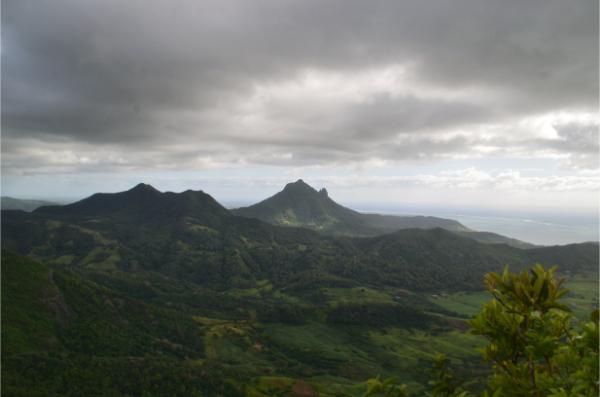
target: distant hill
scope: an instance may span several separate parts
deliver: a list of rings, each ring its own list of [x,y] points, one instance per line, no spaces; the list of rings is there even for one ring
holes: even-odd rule
[[[539,246],[530,243],[491,232],[477,231],[460,231],[454,232],[465,237],[467,237],[479,242],[487,244],[505,244],[513,247],[525,249],[534,248]]]
[[[2,211],[2,246],[55,264],[97,271],[152,271],[198,283],[227,287],[249,285],[260,279],[266,279],[276,285],[305,289],[313,284],[393,286],[419,290],[479,288],[481,275],[490,270],[500,270],[505,263],[521,268],[541,259],[545,263],[577,268],[592,268],[597,265],[597,246],[583,244],[564,247],[541,248],[531,251],[500,244],[482,244],[473,239],[441,228],[425,229],[403,229],[394,233],[367,238],[323,235],[305,228],[275,226],[256,219],[234,216],[209,195],[200,191],[188,191],[181,193],[162,193],[148,185],[141,184],[125,192],[94,195],[71,205],[42,207],[32,212]],[[354,212],[336,206],[329,198],[303,205],[303,214],[334,213],[338,216]],[[314,195],[305,184],[293,184],[277,199],[295,199],[296,193],[287,195],[290,190],[299,189],[309,195]]]
[[[254,205],[231,210],[235,215],[258,219],[275,225],[286,226],[305,227],[330,235],[362,236],[366,237],[390,233],[404,229],[424,229],[441,228],[458,233],[477,241],[488,244],[504,244],[519,248],[534,248],[534,245],[494,233],[473,231],[454,220],[428,216],[401,216],[361,213],[345,207],[332,200],[324,188],[318,191],[303,181],[299,180],[295,182],[287,184],[282,191],[269,198]]]
[[[22,210],[28,212],[30,212],[42,206],[53,205],[57,205],[56,203],[45,201],[40,200],[36,200],[20,199],[7,196],[2,196],[0,199],[0,205],[2,210]]]
[[[369,214],[364,214],[345,207],[337,203],[330,198],[326,189],[316,190],[302,180],[287,184],[282,191],[267,199],[251,206],[232,210],[234,214],[241,216],[255,218],[274,224],[286,226],[306,227],[329,234],[339,235],[368,236],[391,232],[402,229],[415,228],[432,228],[439,227],[453,231],[466,231],[470,230],[458,222],[453,220],[433,217],[419,216],[400,216]]]
[[[33,213],[48,216],[54,216],[81,219],[104,217],[117,220],[145,224],[159,222],[165,219],[172,220],[186,216],[201,220],[209,225],[220,222],[220,217],[231,217],[230,212],[209,195],[201,191],[187,190],[181,193],[167,192],[163,193],[149,185],[141,183],[127,191],[116,193],[97,193],[89,197],[71,204],[38,207]]]

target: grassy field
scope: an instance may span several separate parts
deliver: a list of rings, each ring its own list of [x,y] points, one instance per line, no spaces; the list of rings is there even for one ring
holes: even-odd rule
[[[591,310],[598,308],[599,296],[598,274],[589,273],[591,274],[582,274],[571,277],[565,282],[565,287],[570,290],[565,299],[568,304],[578,318],[587,318]]]
[[[570,307],[577,318],[586,319],[594,308],[598,308],[599,289],[598,280],[598,274],[590,273],[578,274],[572,277],[563,275],[565,279],[564,287],[568,289],[569,293],[564,298],[565,303]],[[450,294],[430,295],[428,298],[430,302],[462,316],[470,317],[477,313],[481,308],[482,304],[492,299],[491,295],[485,291],[478,292],[461,292]]]
[[[490,300],[492,295],[485,291],[480,291],[478,292],[460,292],[451,294],[433,295],[429,296],[429,301],[449,311],[454,312],[462,316],[471,317],[481,310],[482,304]]]

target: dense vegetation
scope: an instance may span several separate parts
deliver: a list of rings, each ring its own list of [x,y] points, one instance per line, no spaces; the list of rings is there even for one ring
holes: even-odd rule
[[[574,292],[568,296],[568,303],[579,316],[597,303],[598,244],[526,249],[497,244],[484,244],[444,229],[410,229],[368,238],[326,236],[307,229],[276,226],[232,214],[203,192],[161,193],[144,184],[129,191],[115,194],[99,194],[68,206],[43,207],[31,213],[5,210],[2,214],[2,245],[2,274],[2,391],[9,396],[83,395],[114,396],[189,396],[362,395],[366,377],[397,375],[416,396],[426,392],[429,375],[422,369],[430,366],[436,352],[444,352],[458,366],[456,377],[469,377],[473,390],[482,390],[486,385],[478,380],[490,373],[475,349],[485,345],[485,337],[468,333],[467,321],[482,304],[481,280],[486,272],[500,270],[506,262],[521,270],[534,262],[557,263],[570,274]]]
[[[487,274],[484,281],[487,289],[494,297],[469,323],[474,334],[485,336],[489,342],[482,351],[486,361],[493,364],[484,397],[509,395],[527,397],[531,396],[538,397],[597,396],[599,391],[599,322],[598,309],[593,311],[588,321],[580,322],[576,327],[570,309],[561,302],[561,298],[569,292],[560,286],[564,280],[557,279],[554,274],[555,268],[548,270],[537,264],[531,270],[512,275],[506,267],[502,274],[492,273]],[[465,389],[448,368],[448,361],[443,354],[437,356],[434,367],[431,396],[448,397],[466,397],[474,395]],[[392,377],[383,382],[376,378],[367,382],[368,388],[365,396],[380,395],[401,397],[409,395],[407,385],[396,385]]]
[[[401,297],[366,288],[327,288],[318,290],[319,300],[309,294],[288,296],[264,282],[259,289],[220,292],[195,289],[190,285],[176,286],[159,276],[149,279],[113,275],[112,282],[122,281],[120,292],[55,266],[50,267],[8,251],[2,251],[2,391],[9,396],[85,395],[96,396],[185,396],[208,395],[240,396],[283,395],[295,387],[317,395],[360,395],[363,391],[362,381],[367,377],[396,375],[410,386],[396,389],[423,394],[430,376],[423,368],[430,366],[437,351],[445,352],[460,369],[456,376],[448,371],[448,359],[440,365],[436,388],[459,395],[459,378],[468,379],[470,389],[481,390],[486,384],[475,381],[487,372],[474,347],[485,345],[483,339],[465,332],[468,327],[460,315],[434,304],[439,299],[400,291]],[[490,339],[484,358],[496,362],[488,388],[516,388],[510,375],[528,370],[527,352],[534,354],[536,375],[547,389],[567,390],[562,396],[595,394],[572,394],[569,390],[589,390],[597,361],[597,328],[587,323],[580,332],[569,328],[572,319],[556,300],[565,293],[552,283],[551,273],[542,273],[537,267],[538,276],[524,280],[545,298],[519,309],[530,316],[522,330],[510,327],[514,322],[514,308],[491,302],[471,322],[474,332]],[[487,286],[504,305],[520,303],[510,294],[533,295],[509,280],[506,275],[486,277]],[[505,360],[524,369],[502,372]],[[156,291],[137,291],[141,285],[151,285]],[[564,376],[544,378],[550,369]],[[551,288],[535,281],[544,276]],[[522,395],[531,395],[526,381]],[[573,345],[564,345],[567,333]],[[211,294],[214,299],[204,302]]]

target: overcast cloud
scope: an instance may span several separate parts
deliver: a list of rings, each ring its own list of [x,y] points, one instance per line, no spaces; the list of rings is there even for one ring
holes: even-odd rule
[[[468,169],[488,175],[472,182],[502,187],[502,180],[511,180],[516,189],[562,186],[596,194],[598,187],[598,0],[537,0],[529,1],[466,0],[402,1],[303,0],[127,1],[7,0],[2,3],[2,174],[16,176],[154,171],[203,170],[237,167],[323,167],[324,179],[330,167],[370,167],[374,164],[393,166],[472,160]],[[478,170],[491,158],[550,159],[553,169],[532,179],[507,161],[497,173]],[[415,173],[413,183],[436,183]],[[446,182],[449,176],[439,172],[432,176]],[[378,180],[376,168],[369,177]]]

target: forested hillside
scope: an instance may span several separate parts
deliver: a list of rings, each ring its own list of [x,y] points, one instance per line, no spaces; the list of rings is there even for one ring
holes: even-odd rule
[[[428,374],[423,371],[439,350],[460,364],[459,374],[474,376],[486,371],[475,349],[483,340],[465,332],[469,314],[459,302],[470,301],[479,306],[482,275],[510,263],[513,269],[523,269],[536,262],[559,265],[562,270],[585,277],[597,271],[598,245],[593,243],[530,249],[483,243],[444,229],[408,229],[372,237],[329,236],[304,228],[276,226],[258,220],[233,215],[205,192],[162,193],[145,184],[125,192],[95,195],[71,205],[43,207],[32,212],[2,211],[2,243],[4,250],[2,254],[2,390],[9,395],[23,396],[48,395],[174,396],[221,395],[226,396],[295,395],[361,395],[365,379],[379,375],[397,375],[419,395],[426,389]],[[587,311],[596,301],[586,294],[573,297],[578,311]]]

